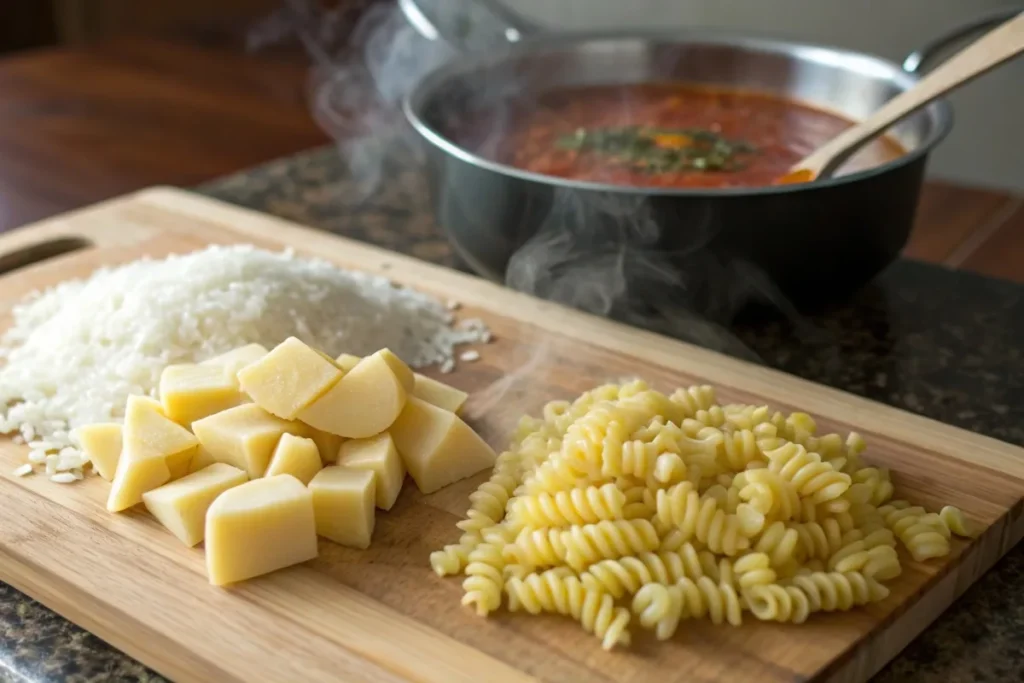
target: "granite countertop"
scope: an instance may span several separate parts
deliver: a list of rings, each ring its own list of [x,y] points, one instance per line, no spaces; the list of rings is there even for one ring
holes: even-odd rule
[[[1008,442],[1024,444],[1024,287],[904,260],[893,265],[844,307],[794,322],[774,320],[733,325],[730,337],[743,343],[738,352],[755,356],[772,367]],[[446,265],[460,267],[446,241],[433,224],[422,187],[412,172],[394,169],[385,188],[368,196],[355,190],[333,148],[324,148],[204,185],[202,193]],[[1015,636],[1024,631],[1024,546],[1015,548],[874,679],[886,683],[942,680],[956,682],[1024,681],[1024,655]],[[0,681],[160,681],[164,679],[10,587],[0,583]]]

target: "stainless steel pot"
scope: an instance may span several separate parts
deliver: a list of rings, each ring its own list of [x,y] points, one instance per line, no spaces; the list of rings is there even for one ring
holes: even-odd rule
[[[506,13],[492,13],[475,35],[509,40],[499,49],[471,52],[429,74],[404,100],[407,120],[426,144],[429,181],[436,217],[460,256],[479,274],[517,286],[526,276],[526,287],[546,295],[538,280],[556,280],[560,269],[616,264],[636,304],[668,300],[711,318],[731,315],[739,298],[783,298],[803,309],[840,299],[861,286],[897,257],[909,238],[928,156],[949,132],[954,118],[947,102],[935,102],[891,131],[908,151],[903,157],[874,168],[804,185],[742,189],[653,189],[605,185],[538,175],[496,162],[457,144],[448,134],[453,123],[484,112],[495,122],[494,136],[501,136],[500,115],[510,100],[528,98],[545,90],[567,85],[624,84],[672,80],[768,91],[859,119],[917,82],[917,72],[933,53],[962,38],[1011,17],[1007,12],[962,27],[909,56],[902,66],[878,57],[843,49],[744,35],[689,30],[666,32],[544,34]],[[400,0],[412,21],[429,39],[445,34],[413,0]]]

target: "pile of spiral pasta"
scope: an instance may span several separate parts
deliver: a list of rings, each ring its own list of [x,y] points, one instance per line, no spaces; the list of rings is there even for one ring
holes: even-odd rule
[[[961,510],[947,505],[938,514],[896,499],[888,471],[863,462],[864,441],[857,433],[817,435],[814,420],[806,413],[783,414],[758,405],[718,405],[712,386],[694,386],[667,396],[638,381],[597,387],[572,402],[554,400],[545,406],[542,419],[523,417],[508,449],[498,457],[491,477],[472,494],[459,541],[431,554],[430,562],[437,575],[465,573],[463,602],[483,616],[507,603],[508,610],[569,615],[602,640],[605,649],[631,642],[628,627],[632,618],[664,640],[671,637],[682,620],[703,618],[739,626],[745,612],[760,620],[801,623],[813,612],[844,610],[888,597],[885,582],[901,574],[899,542],[916,562],[949,554],[951,534],[971,534]]]

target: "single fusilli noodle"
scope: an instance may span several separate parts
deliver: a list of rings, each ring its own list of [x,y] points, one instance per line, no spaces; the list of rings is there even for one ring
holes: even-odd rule
[[[531,574],[523,578],[512,578],[505,585],[509,598],[509,610],[523,609],[533,614],[552,612],[569,616],[580,622],[584,629],[602,639],[604,649],[610,649],[616,645],[628,645],[630,641],[628,626],[630,619],[629,611],[621,607],[615,607],[612,596],[599,590],[585,588],[579,579],[563,568],[557,568],[538,574]]]
[[[593,524],[571,527],[561,532],[560,542],[566,564],[578,571],[602,559],[614,559],[636,553],[656,550],[661,542],[651,522],[645,519],[604,521]]]
[[[604,520],[623,519],[623,509],[626,502],[626,495],[611,482],[598,487],[594,486],[531,496],[524,496],[516,499],[510,507],[509,518],[517,522],[531,527],[558,527],[593,523]]]

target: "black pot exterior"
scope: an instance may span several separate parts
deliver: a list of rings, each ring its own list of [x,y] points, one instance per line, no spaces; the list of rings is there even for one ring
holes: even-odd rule
[[[808,310],[844,299],[897,258],[912,228],[928,155],[923,155],[851,182],[796,188],[788,192],[741,194],[711,193],[704,195],[645,194],[643,190],[607,192],[577,188],[511,175],[472,163],[428,143],[428,175],[436,217],[460,256],[478,273],[503,282],[513,254],[532,243],[536,269],[558,269],[570,261],[576,267],[587,267],[586,259],[593,259],[596,267],[602,255],[617,253],[628,272],[629,296],[645,301],[669,297],[678,305],[712,318],[726,317],[749,298]],[[534,280],[547,274],[533,272]]]

